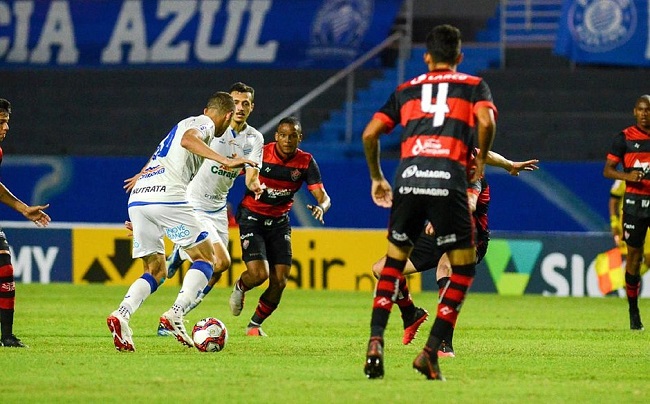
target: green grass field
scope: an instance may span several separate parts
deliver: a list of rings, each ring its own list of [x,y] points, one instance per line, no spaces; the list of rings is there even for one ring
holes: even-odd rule
[[[216,289],[188,318],[192,324],[201,317],[214,316],[224,320],[230,332],[228,346],[220,353],[203,353],[183,347],[172,338],[156,336],[158,316],[172,304],[178,290],[164,287],[149,298],[131,320],[137,352],[121,354],[115,350],[104,318],[116,308],[127,288],[123,286],[91,286],[19,284],[15,331],[30,349],[1,348],[0,403],[54,402],[117,402],[130,403],[215,401],[229,403],[317,403],[382,402],[512,403],[587,402],[620,403],[649,402],[650,396],[647,379],[650,372],[650,331],[632,333],[629,329],[625,299],[517,297],[470,293],[461,314],[455,336],[456,358],[441,358],[441,368],[447,382],[428,381],[412,370],[411,363],[423,345],[432,323],[431,317],[411,346],[401,345],[401,320],[395,306],[386,335],[384,380],[367,380],[362,371],[369,330],[371,295],[366,293],[287,290],[280,308],[263,325],[270,338],[245,337],[244,330],[261,290],[250,291],[241,317],[232,317],[228,308],[229,289]],[[416,303],[435,312],[434,293],[415,294]],[[650,326],[650,303],[642,299],[641,310]]]

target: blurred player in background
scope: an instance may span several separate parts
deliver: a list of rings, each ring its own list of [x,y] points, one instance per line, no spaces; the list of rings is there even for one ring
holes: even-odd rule
[[[205,160],[187,188],[188,198],[199,218],[208,227],[209,239],[213,243],[216,259],[213,273],[208,284],[193,300],[184,313],[186,314],[198,305],[211,290],[231,264],[231,258],[228,252],[229,225],[227,196],[236,178],[241,173],[240,169],[225,169],[212,160]],[[245,165],[245,181],[247,189],[254,195],[259,196],[263,189],[259,180],[259,171],[262,164],[263,135],[255,128],[247,124],[247,120],[254,108],[254,89],[246,84],[238,82],[231,86],[229,92],[235,103],[235,111],[230,125],[221,136],[212,139],[210,146],[214,151],[229,158],[242,157],[254,161],[258,167]],[[167,267],[168,277],[172,277],[188,257],[182,253],[179,245],[175,244],[173,252],[167,259]],[[158,335],[164,335],[164,326],[160,323]]]
[[[625,188],[622,221],[622,240],[627,244],[627,249],[625,281],[630,323],[630,330],[644,330],[638,305],[641,277],[641,264],[644,253],[644,243],[650,223],[650,178],[648,174],[650,170],[650,95],[642,95],[636,101],[633,112],[637,124],[624,129],[614,137],[611,148],[607,156],[603,174],[606,178],[625,181]],[[619,163],[622,167],[622,171],[616,170]]]
[[[260,173],[260,180],[265,188],[260,198],[248,190],[239,206],[236,216],[239,224],[242,253],[242,258],[246,265],[246,269],[235,283],[230,299],[230,307],[233,315],[239,316],[243,309],[245,292],[269,280],[268,288],[261,295],[255,311],[246,329],[246,334],[250,336],[267,336],[260,326],[278,307],[289,276],[292,264],[291,230],[289,215],[295,193],[299,191],[303,183],[307,183],[307,188],[316,200],[317,205],[307,205],[314,218],[324,224],[324,215],[330,208],[331,202],[322,182],[320,170],[313,156],[298,148],[302,138],[302,125],[296,117],[286,117],[279,122],[275,135],[275,141],[264,146],[263,157],[263,167]]]
[[[15,283],[14,274],[9,247],[4,231],[0,227],[0,328],[1,332],[0,339],[0,346],[9,347],[27,347],[24,343],[13,334],[13,329],[15,305]],[[50,222],[50,218],[43,210],[49,207],[49,204],[30,206],[21,201],[15,196],[0,181],[0,201],[23,215],[26,219],[32,221],[37,227],[46,227]],[[9,129],[9,123],[11,111],[11,103],[5,99],[0,99],[0,142],[4,141]],[[3,156],[2,148],[0,148],[0,166]]]
[[[448,254],[452,269],[450,280],[440,298],[436,318],[423,351],[416,357],[412,365],[415,370],[432,380],[444,380],[439,368],[437,353],[444,339],[454,327],[462,304],[475,276],[476,254],[473,219],[468,207],[467,193],[468,181],[475,182],[483,176],[485,162],[496,132],[495,115],[496,111],[488,85],[481,78],[456,72],[457,66],[462,60],[460,30],[449,25],[435,26],[427,36],[424,60],[429,72],[400,85],[367,125],[362,135],[365,154],[372,182],[371,197],[378,206],[391,208],[388,232],[387,258],[377,283],[372,309],[370,337],[366,354],[364,372],[368,378],[382,378],[384,374],[383,359],[384,333],[392,307],[398,295],[406,263],[427,219],[436,231],[436,244]],[[395,177],[394,192],[381,170],[379,136],[390,131],[398,124],[405,126],[401,136],[401,158]],[[480,149],[475,158],[475,169],[471,167],[473,150],[476,145]],[[474,140],[474,131],[478,132],[478,145]]]
[[[132,284],[118,308],[107,317],[107,324],[112,334],[116,349],[120,351],[135,351],[129,322],[131,316],[151,293],[156,291],[161,281],[166,275],[164,235],[183,248],[193,262],[185,277],[180,291],[172,307],[161,316],[160,320],[179,342],[192,348],[193,342],[183,323],[183,313],[193,300],[205,287],[212,274],[215,261],[215,254],[205,226],[197,216],[186,195],[187,186],[205,158],[218,162],[223,169],[232,169],[246,165],[256,166],[255,162],[240,157],[230,158],[222,155],[209,148],[208,144],[215,135],[222,134],[229,124],[235,109],[232,96],[224,92],[216,92],[209,99],[202,115],[187,118],[179,122],[160,143],[147,164],[139,174],[125,181],[125,189],[130,192],[128,209],[133,228],[133,258],[143,258],[144,274]]]
[[[416,242],[403,272],[405,276],[418,272],[422,272],[432,269],[436,269],[436,280],[441,296],[449,281],[452,271],[448,255],[437,246],[434,235],[434,230],[428,222],[425,229]],[[490,188],[484,177],[471,184],[467,191],[469,206],[473,215],[477,236],[476,250],[477,264],[481,262],[487,251],[489,240],[488,211],[490,199]],[[401,279],[399,285],[399,292],[396,302],[401,312],[404,328],[402,343],[407,346],[414,339],[421,324],[427,320],[429,314],[425,309],[415,306],[408,289],[407,280]],[[519,162],[514,162],[491,150],[487,157],[486,164],[501,167],[514,176],[518,176],[521,171],[533,171],[538,169],[536,164],[540,161],[535,159]],[[453,340],[454,327],[448,333],[437,352],[438,357],[454,357]],[[386,255],[372,266],[373,275],[378,279],[385,263]]]

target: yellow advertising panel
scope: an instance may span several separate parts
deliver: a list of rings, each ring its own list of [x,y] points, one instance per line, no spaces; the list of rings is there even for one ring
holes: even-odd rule
[[[291,276],[288,285],[289,289],[346,290],[372,291],[376,282],[371,272],[371,265],[384,255],[387,245],[386,230],[320,229],[293,228],[292,232],[293,262]],[[138,260],[131,260],[131,241],[125,230],[114,228],[82,228],[73,230],[73,283],[97,283],[129,285],[143,274],[142,263]],[[241,252],[238,229],[233,227],[230,231],[230,240],[228,248],[232,258],[232,266],[222,277],[216,287],[230,287],[245,269],[245,265],[241,259]],[[178,286],[190,263],[185,263],[177,275],[165,282],[163,286]],[[421,291],[421,276],[415,275],[409,277],[409,287],[412,292]],[[171,243],[166,239],[167,252],[171,251]]]

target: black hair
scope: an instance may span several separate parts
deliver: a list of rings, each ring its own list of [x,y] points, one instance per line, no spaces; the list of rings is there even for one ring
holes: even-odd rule
[[[278,122],[278,127],[284,124],[288,124],[293,126],[297,126],[299,134],[300,133],[302,133],[302,126],[299,119],[297,117],[293,116],[288,116],[286,117],[281,119],[279,123]]]
[[[237,82],[233,84],[232,84],[230,88],[229,93],[231,93],[235,91],[238,92],[243,93],[247,93],[245,92],[251,93],[251,100],[254,100],[255,91],[252,87],[241,82]]]
[[[8,100],[0,98],[0,112],[7,112],[5,113],[11,114],[11,104]]]
[[[426,38],[426,44],[427,52],[431,55],[435,62],[449,63],[450,64],[455,65],[461,50],[461,33],[459,29],[453,26],[446,24],[434,27],[429,33]]]

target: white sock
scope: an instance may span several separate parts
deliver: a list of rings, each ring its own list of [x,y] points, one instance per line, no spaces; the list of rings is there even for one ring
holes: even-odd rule
[[[190,268],[184,277],[182,286],[173,307],[172,307],[175,311],[180,310],[177,314],[182,314],[198,294],[203,291],[203,290],[208,283],[208,280],[202,271]]]
[[[120,305],[119,311],[124,316],[126,311],[129,315],[125,316],[128,320],[133,313],[137,310],[144,301],[151,293],[151,286],[145,279],[139,278],[133,282]]]

